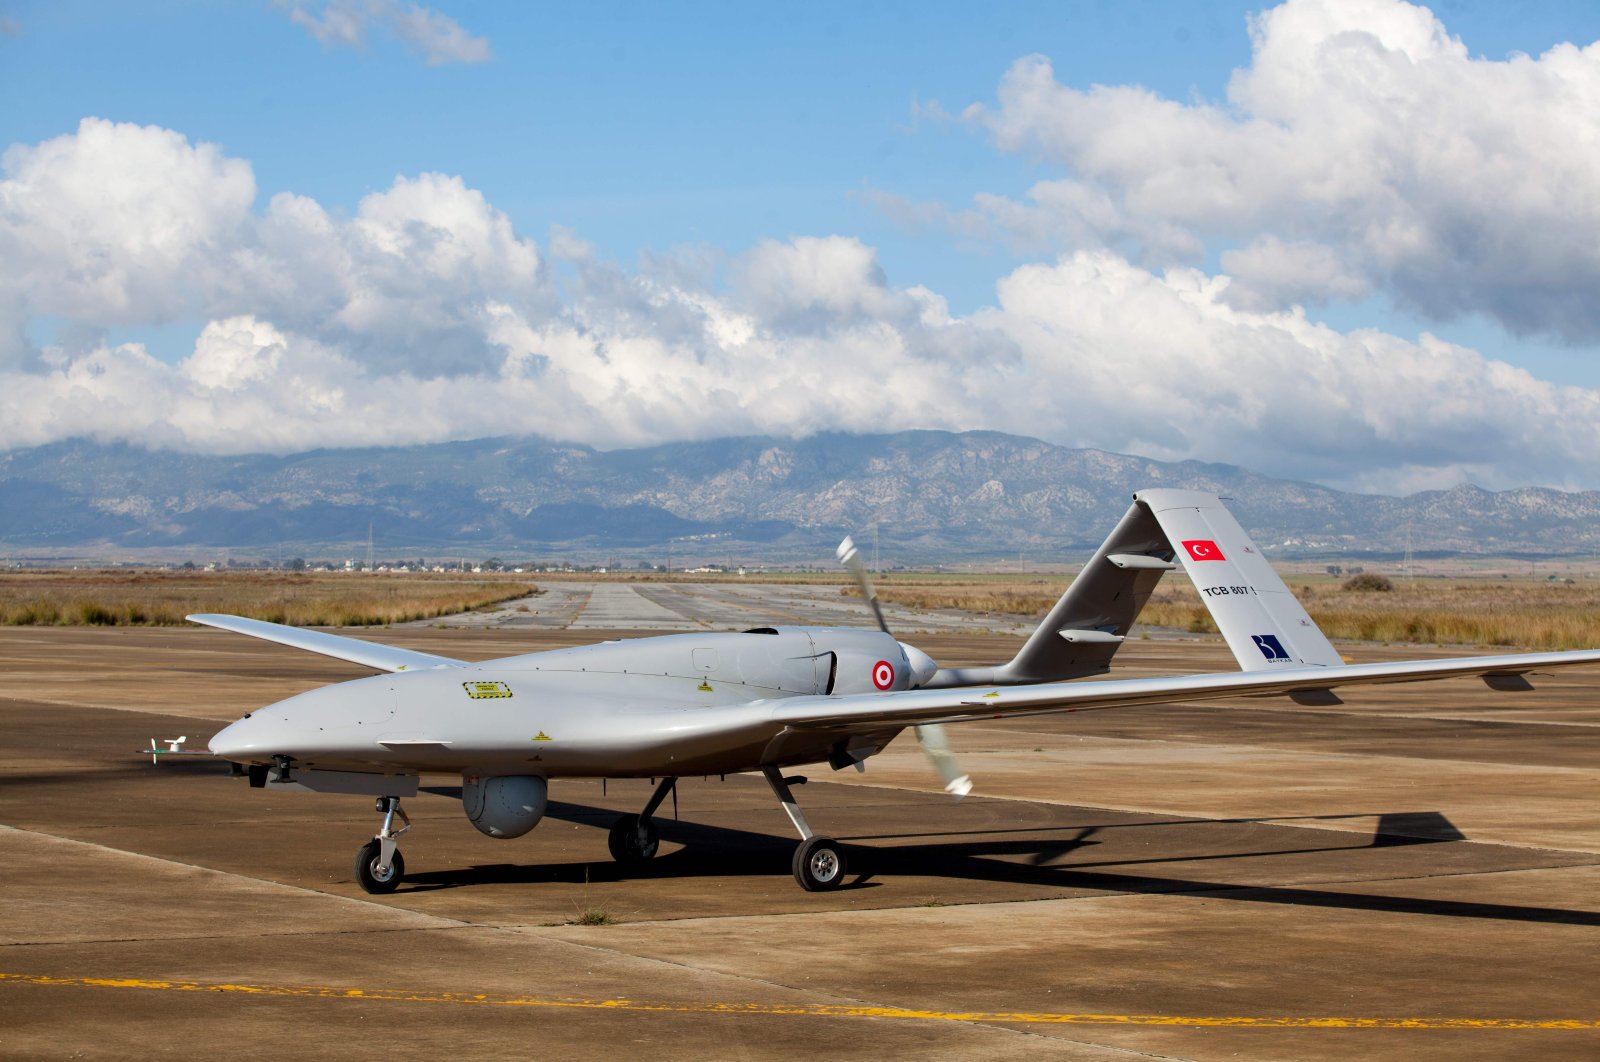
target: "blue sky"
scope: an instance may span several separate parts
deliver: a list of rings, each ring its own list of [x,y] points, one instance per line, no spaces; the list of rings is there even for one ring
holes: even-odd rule
[[[918,198],[961,200],[977,189],[1021,191],[1037,170],[1025,160],[971,150],[972,133],[917,119],[913,104],[934,99],[956,108],[990,96],[1000,73],[1019,55],[1045,51],[1082,83],[1135,80],[1170,95],[1217,94],[1249,52],[1244,5],[1035,4],[990,16],[968,4],[676,5],[461,4],[442,7],[494,49],[491,62],[426,66],[395,39],[376,32],[364,50],[323,46],[273,5],[232,3],[105,4],[68,2],[8,6],[23,34],[7,43],[0,85],[11,104],[0,119],[4,143],[33,143],[69,131],[86,115],[175,129],[252,161],[263,198],[287,189],[347,209],[397,176],[431,170],[460,175],[535,237],[555,223],[571,227],[613,259],[630,263],[639,251],[705,241],[734,252],[766,237],[851,232],[878,246],[896,283],[933,285],[965,309],[990,301],[999,266],[989,254],[951,254],[944,238],[916,239],[862,198],[865,188],[887,189]]]
[[[1556,45],[1600,39],[1600,8],[1591,3],[1406,5],[1382,0],[1331,6],[1153,3],[696,5],[413,4],[405,0],[274,3],[0,3],[0,144],[9,145],[0,218],[0,265],[32,275],[0,308],[15,337],[0,359],[53,414],[18,418],[0,446],[28,445],[83,431],[162,447],[238,449],[415,441],[524,429],[607,447],[728,432],[922,426],[1008,428],[1075,445],[1247,463],[1261,451],[1283,456],[1279,473],[1396,490],[1460,481],[1600,486],[1593,424],[1600,324],[1581,304],[1593,257],[1539,235],[1588,222],[1597,163],[1573,139],[1598,121],[1580,106],[1600,53],[1540,59]],[[1398,136],[1370,134],[1377,107],[1345,58],[1330,59],[1299,113],[1273,105],[1286,84],[1271,55],[1365,34],[1390,61],[1361,77],[1415,104]],[[1244,382],[1172,403],[1117,391],[1102,362],[1182,387],[1172,370],[1270,343],[1255,356],[1307,373],[1291,394]],[[693,382],[713,414],[687,420],[642,399],[643,380],[685,378],[682,360],[717,371]],[[574,416],[482,417],[480,391],[511,377]],[[1353,150],[1301,172],[1269,128],[1298,126],[1308,149],[1351,130]],[[1549,194],[1460,147],[1511,129],[1504,154],[1553,177]],[[824,381],[858,369],[870,394],[853,404],[801,389],[772,366]],[[147,394],[159,416],[107,408],[73,373]],[[315,206],[327,223],[287,225],[270,207],[281,192]],[[1168,325],[1173,341],[1101,324],[1120,313]],[[1349,165],[1348,184],[1300,207],[1300,188]],[[1363,391],[1406,390],[1420,408],[1363,407]],[[50,270],[72,277],[126,260],[78,290],[52,289]],[[1327,424],[1303,431],[1315,395],[1338,389]],[[77,174],[120,189],[109,205],[75,189]],[[391,406],[422,390],[435,404],[408,418]],[[1475,421],[1471,390],[1511,411]],[[1238,150],[1195,162],[1221,128]],[[357,408],[338,382],[358,378],[373,398]],[[1256,97],[1229,95],[1237,71],[1253,72]],[[1280,15],[1253,45],[1249,20],[1262,11]],[[284,409],[326,412],[280,430]],[[306,308],[330,285],[344,294],[315,314]],[[1541,417],[1571,422],[1542,443]],[[150,248],[169,239],[184,245],[154,262]],[[1496,362],[1532,375],[1510,384]]]

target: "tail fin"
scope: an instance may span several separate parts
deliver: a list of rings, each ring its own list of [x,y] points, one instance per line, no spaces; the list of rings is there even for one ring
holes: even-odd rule
[[[1263,670],[1278,666],[1340,666],[1342,659],[1231,514],[1213,493],[1155,488],[1135,494],[1136,504],[1147,507],[1189,576],[1243,670]]]
[[[1198,491],[1154,489],[1136,493],[1130,509],[1013,659],[1000,667],[942,668],[924,688],[1056,681],[1103,673],[1163,574],[1182,564],[1244,671],[1262,670],[1281,665],[1338,666],[1343,661],[1216,495]]]
[[[1108,672],[1110,661],[1164,573],[1175,569],[1174,552],[1150,508],[1137,499],[1010,663],[997,667],[942,668],[924,688],[972,685],[1033,683],[1069,679]]]

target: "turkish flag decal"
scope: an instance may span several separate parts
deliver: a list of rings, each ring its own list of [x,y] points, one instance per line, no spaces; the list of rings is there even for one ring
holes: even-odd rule
[[[1221,561],[1227,559],[1214,540],[1185,540],[1181,543],[1194,561]]]

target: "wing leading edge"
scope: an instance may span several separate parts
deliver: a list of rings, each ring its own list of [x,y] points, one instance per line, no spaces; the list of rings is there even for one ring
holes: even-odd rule
[[[845,732],[934,723],[971,721],[1022,715],[1096,710],[1189,700],[1220,699],[1228,696],[1320,693],[1336,686],[1388,684],[1477,675],[1494,688],[1519,688],[1516,683],[1529,671],[1600,663],[1600,649],[1568,652],[1534,653],[1367,664],[1149,678],[1066,682],[989,688],[939,689],[832,697],[817,696],[788,699],[773,705],[773,718],[796,730],[835,729]]]
[[[185,617],[190,621],[347,661],[385,672],[395,672],[446,667],[468,667],[468,662],[338,635],[224,614],[195,614]]]

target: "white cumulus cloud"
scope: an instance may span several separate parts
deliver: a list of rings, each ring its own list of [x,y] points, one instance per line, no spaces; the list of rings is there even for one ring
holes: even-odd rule
[[[1023,201],[983,195],[974,202],[963,227],[989,226],[1022,241],[1063,247],[1115,246],[1151,264],[1195,264],[1209,247],[1240,247],[1229,266],[1240,271],[1234,296],[1251,306],[1351,297],[1378,290],[1439,320],[1486,311],[1514,333],[1542,333],[1577,341],[1600,340],[1600,243],[1593,239],[1600,216],[1600,43],[1556,45],[1540,56],[1474,57],[1428,9],[1395,0],[1288,0],[1252,21],[1252,63],[1234,72],[1225,101],[1171,100],[1134,85],[1066,85],[1045,56],[1021,58],[1003,77],[993,105],[972,105],[964,116],[988,131],[1001,150],[1039,155],[1065,175],[1038,183]]]
[[[179,316],[189,308],[189,276],[211,272],[238,242],[256,193],[250,165],[227,157],[214,144],[191,145],[182,135],[168,130],[86,118],[76,131],[32,146],[14,145],[0,156],[0,260],[8,265],[0,279],[0,296],[23,300],[32,312],[110,324],[159,321]]]
[[[1369,331],[1342,333],[1275,306],[1271,284],[1358,283],[1312,241],[1259,241],[1238,251],[1239,278],[1181,266],[1158,271],[1113,249],[1078,250],[1017,268],[998,282],[995,306],[955,315],[938,292],[893,284],[870,246],[843,234],[763,241],[722,261],[654,257],[629,270],[603,260],[573,231],[553,228],[551,258],[460,178],[433,173],[399,178],[342,215],[307,197],[284,193],[259,206],[249,164],[168,130],[86,120],[75,133],[6,152],[0,187],[0,317],[0,449],[84,436],[162,447],[229,453],[427,442],[526,432],[605,447],[746,434],[990,428],[1161,457],[1235,461],[1273,474],[1376,487],[1454,483],[1600,485],[1600,392],[1556,386],[1458,345]],[[192,349],[164,360],[137,343],[106,343],[105,332],[173,321],[200,319]],[[33,349],[27,324],[53,319],[63,337]]]

